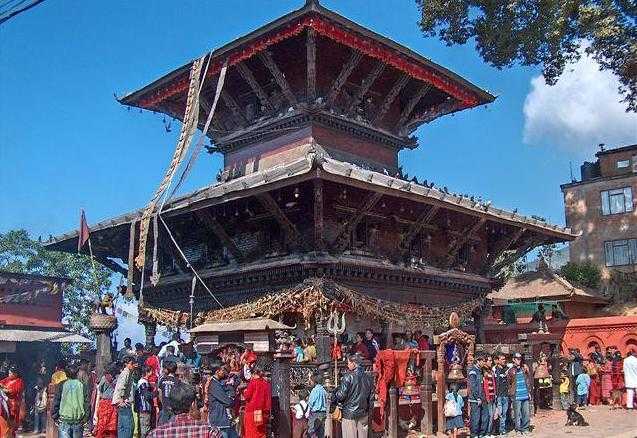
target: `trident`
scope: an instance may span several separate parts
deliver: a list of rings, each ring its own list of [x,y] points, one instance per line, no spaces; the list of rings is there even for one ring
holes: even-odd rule
[[[330,312],[330,315],[327,322],[327,331],[334,336],[334,350],[335,352],[338,344],[337,337],[345,332],[346,323],[345,320],[345,315],[344,311],[341,315],[341,320],[339,326],[339,321],[338,312],[334,310]],[[334,360],[335,360],[334,379],[335,387],[338,383],[338,359],[336,354]]]

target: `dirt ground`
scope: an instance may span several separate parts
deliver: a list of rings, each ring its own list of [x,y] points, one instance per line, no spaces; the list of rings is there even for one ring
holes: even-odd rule
[[[565,426],[566,420],[566,414],[561,411],[538,411],[532,422],[535,428],[531,436],[539,438],[559,437],[580,438],[590,437],[603,438],[637,438],[637,410],[611,409],[606,406],[591,406],[580,412],[591,426],[585,427]]]

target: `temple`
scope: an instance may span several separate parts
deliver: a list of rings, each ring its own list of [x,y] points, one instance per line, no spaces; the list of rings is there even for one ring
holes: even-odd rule
[[[434,62],[311,1],[304,6],[206,55],[202,74],[197,123],[200,130],[217,101],[208,131],[210,153],[221,153],[225,159],[215,184],[168,201],[161,214],[162,221],[154,221],[146,247],[145,280],[132,261],[137,257],[142,209],[91,226],[93,253],[100,262],[128,277],[128,289],[143,301],[139,313],[146,324],[187,324],[258,316],[283,318],[289,326],[301,318],[320,325],[323,313],[335,300],[376,328],[417,325],[432,329],[445,324],[450,309],[469,319],[484,297],[497,286],[496,274],[515,259],[538,245],[574,240],[571,230],[513,212],[501,210],[472,196],[458,194],[403,172],[398,159],[399,151],[418,147],[413,132],[420,126],[451,113],[490,103],[495,97]],[[120,99],[122,104],[159,112],[183,120],[187,107],[192,62]],[[79,235],[73,231],[48,242],[48,249],[75,252]],[[192,266],[208,287],[197,284],[191,298]],[[225,76],[219,94],[216,90],[221,74]],[[188,262],[178,253],[177,242]],[[347,328],[356,331],[355,320]]]

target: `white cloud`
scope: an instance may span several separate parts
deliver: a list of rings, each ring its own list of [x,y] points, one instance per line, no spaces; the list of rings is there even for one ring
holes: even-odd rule
[[[543,145],[560,147],[567,150],[591,152],[596,150],[599,143],[604,143],[609,147],[614,147],[637,143],[637,114],[625,112],[626,105],[620,102],[621,98],[617,90],[618,84],[617,77],[607,71],[599,71],[598,65],[591,57],[583,56],[578,62],[568,67],[555,86],[546,85],[543,75],[531,79],[531,90],[526,97],[524,105],[524,142],[533,145]]]

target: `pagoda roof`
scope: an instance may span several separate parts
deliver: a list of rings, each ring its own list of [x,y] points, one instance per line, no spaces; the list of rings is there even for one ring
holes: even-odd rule
[[[337,160],[311,151],[304,157],[295,161],[259,171],[224,182],[214,184],[177,198],[167,203],[162,211],[163,216],[174,216],[204,208],[209,206],[247,197],[275,187],[280,187],[317,177],[357,186],[392,196],[405,197],[415,201],[439,206],[445,209],[519,227],[550,238],[554,242],[574,240],[577,236],[568,228],[550,224],[541,220],[494,207],[487,203],[480,202],[471,197],[450,193],[446,188],[442,189],[430,185],[426,185],[360,167],[354,164]],[[142,218],[143,208],[117,217],[99,222],[91,227],[91,233],[119,227],[125,232],[123,227]],[[76,251],[78,232],[75,230],[55,237],[45,245],[51,250]]]
[[[500,290],[490,293],[487,297],[496,302],[525,302],[545,299],[560,301],[577,301],[595,304],[608,304],[609,300],[596,291],[590,288],[574,286],[568,280],[553,272],[546,266],[541,263],[537,270],[523,273],[507,281],[506,283]]]
[[[309,0],[304,6],[277,19],[212,51],[206,77],[211,77],[218,73],[227,59],[229,67],[245,60],[279,42],[297,35],[307,28],[313,28],[317,33],[349,47],[356,49],[373,58],[379,59],[413,77],[422,80],[447,93],[462,103],[462,109],[492,102],[496,97],[450,70],[417,53],[409,48],[360,25],[321,5],[316,0]],[[157,109],[160,102],[188,89],[189,74],[193,61],[178,68],[147,85],[118,99],[123,104],[152,110]]]

